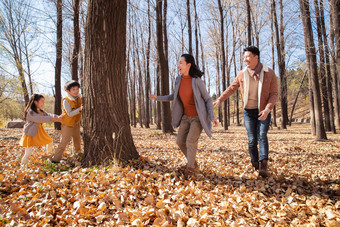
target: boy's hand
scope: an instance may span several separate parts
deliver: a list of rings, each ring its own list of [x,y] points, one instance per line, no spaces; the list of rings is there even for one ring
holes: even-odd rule
[[[59,116],[58,116],[52,120],[56,121],[54,122],[62,122],[63,118],[63,116],[62,118],[60,114]]]

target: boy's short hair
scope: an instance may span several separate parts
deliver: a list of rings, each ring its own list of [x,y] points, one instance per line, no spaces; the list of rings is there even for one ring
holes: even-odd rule
[[[245,50],[243,50],[244,52],[248,51],[255,55],[258,55],[256,56],[260,57],[260,52],[258,48],[254,46],[249,46],[243,49]]]
[[[66,82],[64,86],[65,91],[69,90],[68,91],[73,87],[77,87],[80,88],[80,84],[76,81],[75,80],[71,80],[71,81]]]

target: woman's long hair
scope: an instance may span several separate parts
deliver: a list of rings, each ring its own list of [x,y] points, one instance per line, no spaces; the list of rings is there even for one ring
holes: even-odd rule
[[[39,94],[33,94],[30,98],[30,99],[26,107],[25,106],[24,114],[23,116],[25,121],[26,121],[26,117],[28,112],[31,108],[34,112],[38,113],[38,111],[37,107],[34,102],[34,101],[38,101],[37,102],[42,98],[44,98],[44,96]],[[39,110],[43,112],[45,111],[41,110]]]
[[[190,63],[191,65],[190,69],[189,70],[189,75],[194,78],[200,77],[199,78],[204,74],[198,67],[195,63],[195,61],[194,57],[190,54],[182,54],[181,57],[184,57],[186,62],[186,63]]]

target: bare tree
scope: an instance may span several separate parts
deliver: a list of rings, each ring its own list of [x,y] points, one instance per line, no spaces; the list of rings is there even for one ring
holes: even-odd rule
[[[247,27],[248,31],[247,29],[248,33],[247,31],[248,39],[248,46],[251,46],[252,45],[251,32],[251,13],[250,0],[246,0],[247,16]]]
[[[189,44],[189,54],[193,55],[192,54],[192,33],[191,18],[190,4],[190,0],[187,0],[187,14],[188,28]]]
[[[309,4],[309,0],[299,0],[302,21],[304,33],[305,45],[306,57],[310,75],[310,82],[312,87],[313,93],[314,106],[315,114],[316,140],[327,139],[323,123],[321,99],[319,83],[318,75],[317,71],[316,54],[313,36],[310,15]]]
[[[54,113],[58,115],[62,114],[61,103],[62,99],[61,92],[61,85],[62,55],[62,39],[63,31],[62,33],[63,22],[62,15],[63,1],[61,0],[57,0],[56,4],[57,12],[57,35],[56,50],[56,54],[55,75],[55,108]],[[55,122],[54,125],[55,129],[61,130],[61,125],[59,122]]]
[[[281,126],[284,130],[285,129],[288,122],[287,95],[287,85],[286,74],[285,59],[284,40],[284,36],[283,15],[283,7],[282,0],[280,0],[280,31],[279,29],[276,11],[276,5],[275,0],[272,0],[272,7],[274,23],[276,38],[276,42],[278,61],[279,70],[280,82],[280,90],[281,112]]]
[[[331,70],[330,61],[330,53],[327,40],[327,34],[325,25],[324,8],[323,4],[324,6],[323,0],[320,0],[320,16],[322,35],[323,41],[323,45],[325,52],[325,58],[326,68],[325,66],[326,72],[327,84],[328,90],[327,88],[328,103],[330,110],[330,117],[331,129],[333,133],[336,133],[335,122],[333,99],[333,87]]]
[[[222,64],[222,87],[223,91],[226,90],[226,58],[225,49],[224,30],[224,10],[222,5],[221,0],[218,0],[218,6],[220,18],[220,42],[221,46]],[[223,125],[225,130],[228,130],[227,107],[227,102],[224,102],[223,105]]]
[[[340,80],[338,75],[340,68],[340,33],[339,29],[340,23],[340,17],[339,13],[340,5],[340,1],[336,0],[330,0],[330,41],[331,57],[332,55],[331,62],[331,70],[333,81],[333,91],[335,102],[335,121],[337,126],[340,127],[340,99],[339,95],[340,85]]]
[[[161,0],[157,0],[156,7],[156,22],[157,44],[157,48],[159,64],[161,76],[161,95],[169,95],[169,73],[168,62],[166,57],[167,55],[164,49],[164,41],[166,44],[167,40],[164,40],[164,28],[166,25],[163,20],[164,13],[162,13],[162,6],[164,1],[164,5],[166,5],[167,0]],[[166,102],[162,102],[162,129],[164,133],[171,133],[174,131],[171,125],[171,116],[170,103]]]
[[[36,35],[30,34],[30,28],[32,20],[30,1],[27,1],[23,3],[16,0],[0,0],[0,11],[1,15],[0,20],[0,43],[1,47],[4,51],[7,56],[9,60],[15,67],[18,72],[18,77],[21,85],[22,91],[23,96],[24,94],[25,105],[27,105],[29,98],[29,94],[26,82],[25,75],[25,71],[27,72],[29,79],[31,93],[33,93],[31,74],[30,61],[32,57],[30,57],[29,45],[36,39]],[[0,66],[4,70],[5,70],[3,66]],[[26,63],[26,69],[24,68]]]
[[[150,89],[151,85],[150,76],[150,57],[151,39],[151,21],[150,4],[150,0],[147,0],[148,8],[147,15],[148,13],[148,38],[146,54],[146,83],[145,92],[146,110],[145,115],[146,113],[146,119],[145,124],[146,128],[150,128],[150,107],[151,107],[149,99]]]
[[[72,76],[72,80],[74,80],[78,81],[78,62],[80,46],[80,33],[79,20],[79,16],[80,0],[73,0],[73,5],[72,3],[74,14],[73,18],[74,36],[74,44],[72,58],[71,72]]]
[[[139,156],[134,145],[129,124],[127,96],[126,63],[126,26],[127,4],[127,0],[113,0],[109,1],[101,0],[90,0],[88,4],[87,26],[85,32],[85,67],[84,90],[85,97],[84,102],[84,157],[82,163],[85,166],[96,164],[101,164],[113,159],[124,160],[128,160],[138,158]],[[105,111],[95,111],[95,106],[105,105]]]

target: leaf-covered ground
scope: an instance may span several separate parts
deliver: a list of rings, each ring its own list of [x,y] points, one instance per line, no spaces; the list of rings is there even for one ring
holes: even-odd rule
[[[247,151],[247,138],[244,127],[231,126],[228,132],[224,132],[221,127],[214,129],[213,140],[202,134],[199,145],[197,160],[200,166],[200,173],[193,177],[185,180],[179,167],[185,164],[183,156],[175,143],[175,135],[164,135],[159,131],[152,129],[133,129],[134,140],[141,158],[124,167],[114,164],[104,167],[81,168],[79,163],[70,158],[70,145],[66,151],[65,161],[58,165],[49,164],[46,160],[52,154],[47,154],[41,149],[36,150],[27,169],[20,169],[20,161],[24,151],[18,144],[22,130],[12,129],[0,129],[0,225],[17,226],[121,226],[242,226],[340,226],[340,135],[328,134],[329,141],[316,143],[309,133],[309,125],[304,125],[294,125],[287,130],[274,129],[269,132],[270,148],[270,158],[269,167],[271,175],[268,179],[263,179],[252,169]],[[46,129],[55,141],[59,141],[59,133],[51,129]]]

